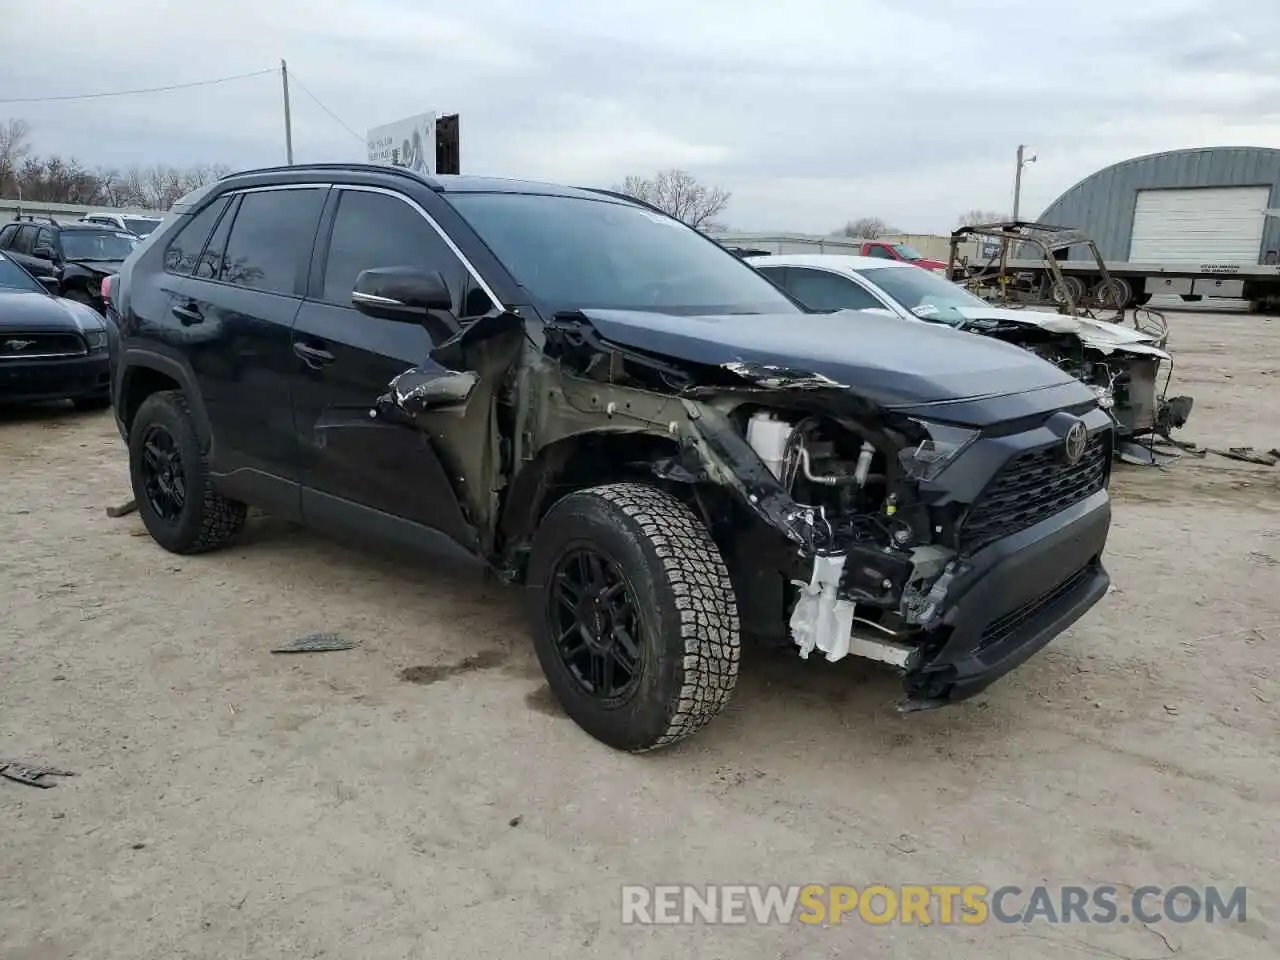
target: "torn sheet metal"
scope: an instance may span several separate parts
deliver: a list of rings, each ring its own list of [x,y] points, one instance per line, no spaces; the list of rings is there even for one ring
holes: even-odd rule
[[[378,400],[382,406],[388,401],[410,416],[415,416],[429,409],[464,403],[469,397],[479,382],[479,375],[471,371],[457,371],[441,368],[429,369],[414,367],[398,375],[390,382],[388,394]]]
[[[751,382],[756,386],[771,389],[848,389],[847,385],[838,382],[821,374],[775,365],[750,362],[736,361],[723,364],[722,368]]]

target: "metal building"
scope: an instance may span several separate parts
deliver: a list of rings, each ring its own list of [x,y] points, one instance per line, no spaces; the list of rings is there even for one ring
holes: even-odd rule
[[[1267,211],[1280,212],[1280,150],[1255,147],[1217,147],[1164,152],[1127,160],[1096,172],[1067,190],[1040,215],[1041,222],[1081,228],[1091,235],[1106,261],[1255,264],[1270,261],[1280,253],[1280,215],[1269,216]],[[1071,251],[1072,260],[1088,255],[1083,247]]]

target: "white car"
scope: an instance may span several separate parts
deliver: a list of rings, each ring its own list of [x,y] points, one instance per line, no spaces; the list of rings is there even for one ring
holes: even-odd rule
[[[1167,436],[1169,429],[1184,425],[1194,401],[1189,397],[1165,398],[1157,385],[1160,364],[1173,362],[1164,348],[1168,332],[1159,335],[1107,321],[1027,309],[1010,309],[992,305],[941,276],[910,264],[870,257],[837,255],[768,255],[743,258],[810,310],[850,310],[888,313],[907,321],[939,323],[1012,342],[1042,356],[1093,387],[1101,404],[1112,412],[1124,442],[1148,434]],[[1126,443],[1126,459],[1152,460],[1150,453]]]
[[[131,233],[139,237],[144,237],[151,233],[162,222],[163,218],[137,214],[125,214],[113,212],[93,212],[82,217],[80,221],[108,226],[115,229]]]

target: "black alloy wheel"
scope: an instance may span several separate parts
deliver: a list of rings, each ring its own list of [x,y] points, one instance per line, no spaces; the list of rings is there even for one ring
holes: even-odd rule
[[[187,497],[186,483],[181,451],[177,442],[165,425],[154,423],[149,425],[143,439],[142,461],[140,466],[146,500],[158,518],[169,524],[178,524],[181,520]]]
[[[640,645],[641,617],[634,593],[619,565],[602,552],[590,546],[575,546],[563,553],[556,564],[548,589],[548,616],[557,651],[564,667],[585,693],[600,700],[613,701],[624,699],[634,691],[642,671],[643,663]]]

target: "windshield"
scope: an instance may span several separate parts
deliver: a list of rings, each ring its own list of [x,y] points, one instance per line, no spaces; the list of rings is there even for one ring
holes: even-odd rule
[[[447,197],[518,282],[553,312],[593,308],[646,310],[677,314],[754,313],[799,313],[801,309],[742,260],[678,221],[642,208],[610,200],[509,193],[460,193]]]
[[[915,260],[924,259],[923,255],[914,248],[906,244],[898,243],[893,245],[894,248],[902,259],[907,260]]]
[[[123,217],[124,226],[131,232],[140,237],[145,237],[157,227],[161,221],[157,219],[147,218]]]
[[[124,260],[132,251],[137,242],[136,238],[125,233],[108,229],[98,230],[69,230],[62,230],[61,237],[64,257],[68,260]]]
[[[41,292],[47,292],[44,287],[23,269],[0,254],[0,288],[5,288]]]
[[[937,274],[919,267],[910,266],[886,267],[858,269],[858,273],[885,292],[889,297],[921,319],[955,325],[965,322],[966,318],[956,308],[989,307],[987,303]]]

